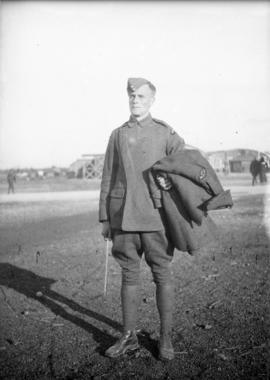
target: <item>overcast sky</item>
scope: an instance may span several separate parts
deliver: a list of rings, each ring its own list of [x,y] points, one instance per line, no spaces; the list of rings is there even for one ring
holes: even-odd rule
[[[84,153],[104,153],[111,131],[125,122],[129,116],[126,83],[128,77],[142,76],[152,81],[157,87],[156,101],[151,112],[153,116],[166,121],[189,143],[205,151],[234,148],[250,148],[264,151],[270,149],[270,2],[251,1],[233,2],[185,2],[177,1],[127,2],[75,2],[69,1],[49,2],[5,1],[1,3],[1,41],[0,156],[0,168],[21,167],[68,166]]]

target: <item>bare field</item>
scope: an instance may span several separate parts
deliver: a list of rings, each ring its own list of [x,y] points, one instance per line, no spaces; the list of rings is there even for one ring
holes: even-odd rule
[[[56,178],[38,179],[34,179],[28,181],[24,179],[17,179],[14,185],[15,189],[15,193],[28,193],[51,192],[77,191],[91,190],[95,190],[99,189],[100,180],[96,179],[86,180],[88,179],[69,179],[65,177],[54,177]],[[8,187],[7,183],[3,179],[0,183],[0,194],[6,194]]]
[[[175,286],[176,292],[173,339],[177,358],[168,364],[157,361],[158,317],[155,304],[155,288],[148,268],[143,261],[141,277],[141,300],[138,325],[141,348],[137,353],[115,360],[104,357],[104,350],[115,341],[121,330],[121,311],[119,306],[120,270],[111,256],[109,260],[110,264],[107,297],[103,295],[105,260],[105,244],[100,235],[100,227],[97,221],[97,196],[90,192],[82,193],[82,189],[76,193],[69,187],[70,195],[39,199],[11,198],[0,203],[0,302],[1,325],[0,348],[0,379],[109,379],[181,379],[268,379],[269,303],[269,241],[266,225],[269,220],[269,188],[261,186],[251,188],[249,176],[232,176],[222,179],[225,188],[231,188],[235,204],[232,210],[215,211],[211,214],[220,232],[218,240],[209,242],[195,258],[176,250],[174,261]],[[31,187],[21,192],[37,192]],[[65,192],[59,186],[57,192]]]

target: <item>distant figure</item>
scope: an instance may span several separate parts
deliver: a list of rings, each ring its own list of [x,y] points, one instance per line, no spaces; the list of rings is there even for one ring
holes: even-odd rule
[[[250,172],[252,176],[252,186],[254,186],[257,182],[257,177],[260,173],[260,161],[255,158],[255,159],[252,160],[250,166]]]
[[[224,175],[228,175],[229,173],[229,165],[226,161],[224,164],[224,166],[222,170],[224,174]]]
[[[8,195],[10,192],[14,193],[14,184],[16,181],[16,175],[14,171],[15,170],[9,170],[8,174],[7,174],[8,190]]]
[[[260,164],[260,168],[259,175],[260,181],[261,183],[265,183],[267,182],[267,178],[266,174],[268,167],[267,163],[264,158],[263,155],[260,159],[259,164]]]

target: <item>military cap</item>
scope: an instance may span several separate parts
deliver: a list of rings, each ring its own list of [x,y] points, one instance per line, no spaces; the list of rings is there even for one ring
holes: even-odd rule
[[[151,82],[146,79],[142,78],[129,78],[127,84],[127,90],[128,94],[129,94],[135,91],[143,85],[147,84],[154,93],[156,92],[156,88],[155,87]]]

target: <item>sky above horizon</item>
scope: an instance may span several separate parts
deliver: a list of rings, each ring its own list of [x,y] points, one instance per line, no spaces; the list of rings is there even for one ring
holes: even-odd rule
[[[0,20],[1,24],[0,45],[1,62],[0,71],[1,88],[0,107],[0,168],[68,166],[83,154],[104,153],[111,131],[125,122],[129,117],[126,85],[128,77],[144,77],[152,81],[157,88],[156,100],[151,111],[153,116],[166,121],[184,138],[187,143],[205,151],[238,148],[247,148],[270,152],[270,32],[270,6],[268,2],[257,1],[227,2],[169,2],[165,1],[139,2],[86,2],[64,1],[54,2],[2,1],[0,8]]]

